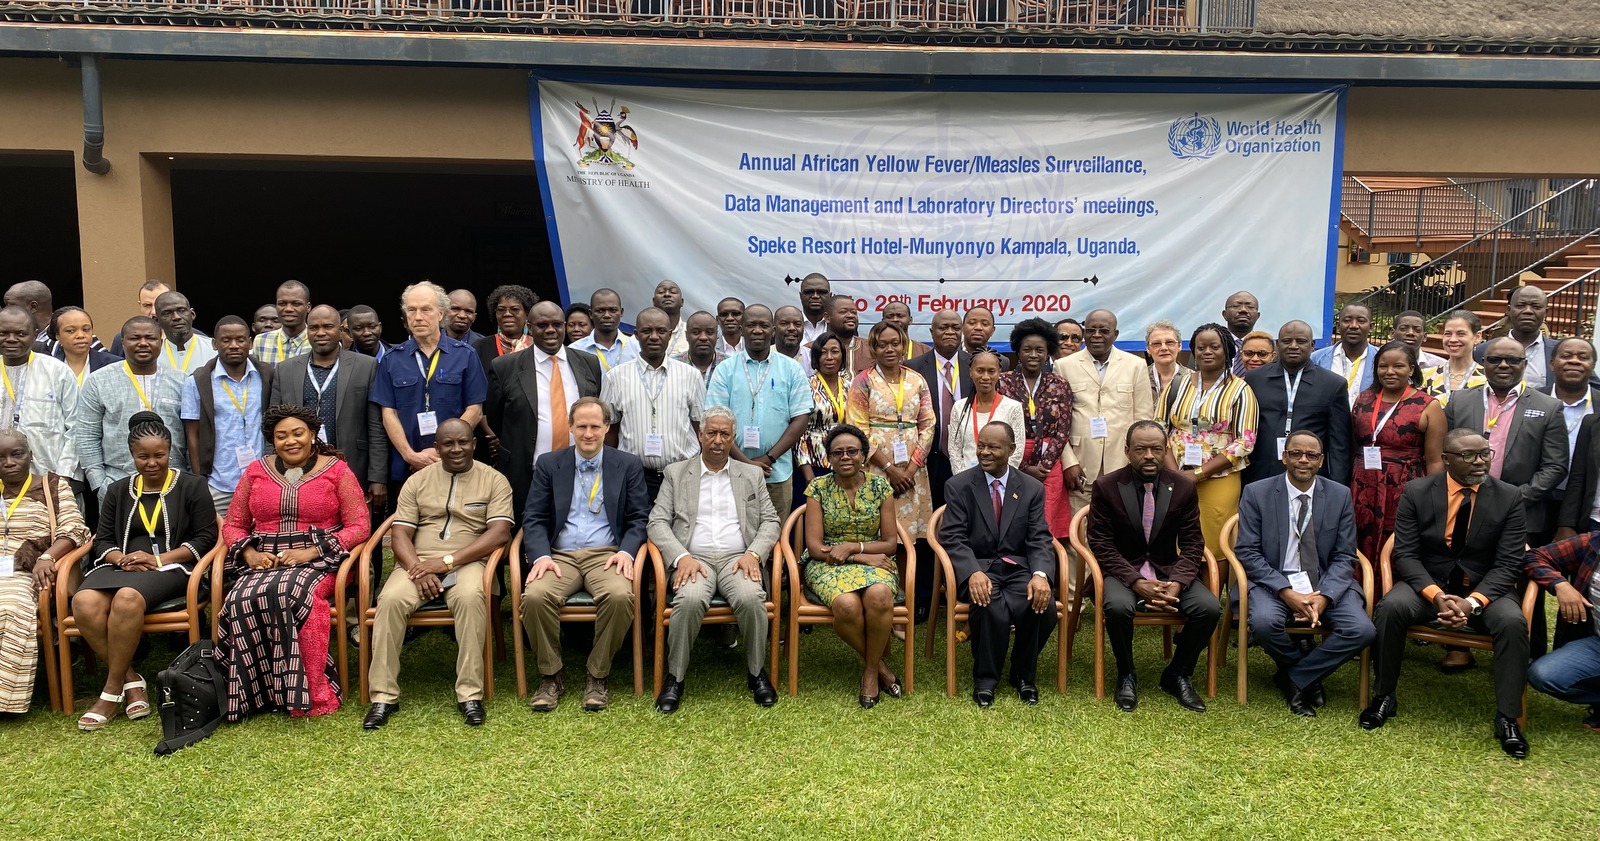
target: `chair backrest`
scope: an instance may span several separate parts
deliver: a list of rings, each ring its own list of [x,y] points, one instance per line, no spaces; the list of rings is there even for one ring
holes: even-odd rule
[[[1092,562],[1095,569],[1098,570],[1098,562],[1087,542],[1087,519],[1090,509],[1087,505],[1074,514],[1071,524],[1069,540],[1074,550],[1087,562]],[[1204,549],[1202,558],[1203,564],[1202,576],[1209,590],[1214,594],[1220,594],[1221,580],[1218,569],[1218,563],[1209,549]],[[1224,530],[1224,545],[1231,548],[1232,540]],[[1230,519],[1230,523],[1237,521],[1235,517]]]

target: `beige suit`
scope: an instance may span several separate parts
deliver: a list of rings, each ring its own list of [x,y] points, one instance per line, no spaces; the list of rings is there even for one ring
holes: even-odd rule
[[[760,674],[765,659],[768,627],[764,583],[747,579],[734,566],[745,550],[754,554],[765,569],[782,527],[759,468],[730,460],[726,466],[733,492],[733,511],[738,523],[744,550],[694,557],[707,571],[672,593],[672,614],[668,631],[668,674],[683,681],[692,648],[713,597],[720,594],[736,614],[750,675]],[[712,502],[701,499],[702,458],[697,457],[666,466],[662,484],[648,522],[648,536],[660,551],[670,577],[675,572],[679,559],[687,554],[701,511]]]
[[[1097,478],[1127,466],[1125,443],[1128,428],[1137,421],[1154,418],[1153,398],[1146,363],[1132,354],[1113,348],[1108,356],[1105,374],[1102,378],[1089,351],[1085,348],[1055,362],[1054,371],[1067,380],[1073,396],[1073,414],[1068,446],[1063,450],[1062,469],[1077,465],[1083,470],[1083,489],[1071,491],[1074,511],[1086,508],[1090,501],[1090,490]],[[1094,418],[1104,418],[1106,429],[1104,438],[1092,435]],[[1071,580],[1078,578],[1074,569]]]

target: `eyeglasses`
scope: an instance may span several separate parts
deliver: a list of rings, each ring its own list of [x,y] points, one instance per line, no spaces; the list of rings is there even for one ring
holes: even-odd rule
[[[1459,452],[1455,451],[1444,451],[1448,455],[1454,456],[1470,463],[1475,462],[1481,462],[1486,463],[1491,461],[1495,450],[1491,448],[1478,451]]]
[[[1295,450],[1286,450],[1283,454],[1284,459],[1292,461],[1316,461],[1323,458],[1323,453],[1319,452]]]
[[[1152,348],[1172,348],[1180,346],[1180,342],[1173,340],[1160,340],[1156,341],[1147,342],[1147,347]]]
[[[847,448],[837,448],[829,451],[829,456],[834,459],[845,458],[855,458],[860,456],[864,451],[858,447],[849,447]]]
[[[1514,367],[1525,363],[1527,358],[1519,356],[1504,356],[1497,355],[1493,356],[1486,356],[1484,360],[1485,364],[1491,366],[1497,366],[1501,365]]]
[[[1241,354],[1243,358],[1252,359],[1266,359],[1271,357],[1272,351],[1244,350]]]

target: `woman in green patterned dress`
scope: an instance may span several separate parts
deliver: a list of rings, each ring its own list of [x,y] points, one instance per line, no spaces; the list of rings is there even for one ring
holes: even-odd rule
[[[904,694],[899,680],[884,662],[891,636],[893,608],[900,589],[896,561],[898,527],[891,483],[884,476],[864,470],[870,453],[867,436],[855,425],[836,424],[823,441],[833,472],[815,479],[806,489],[804,577],[807,588],[833,611],[835,632],[865,659],[858,704],[866,710],[876,705],[882,692],[897,698]]]

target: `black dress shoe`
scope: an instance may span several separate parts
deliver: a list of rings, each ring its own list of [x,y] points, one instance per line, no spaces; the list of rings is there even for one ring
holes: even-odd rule
[[[1039,691],[1037,685],[1027,680],[1020,680],[1017,686],[1020,700],[1024,703],[1030,705],[1038,705],[1039,701]]]
[[[975,689],[972,696],[975,703],[981,708],[985,709],[989,708],[993,705],[995,696],[994,690],[992,689]]]
[[[1138,705],[1136,676],[1131,673],[1119,677],[1118,684],[1114,697],[1117,707],[1124,712],[1133,712]]]
[[[870,696],[864,695],[858,695],[858,704],[863,709],[871,709],[877,705],[880,699],[880,695],[874,695]]]
[[[1503,751],[1509,756],[1516,759],[1525,759],[1529,752],[1529,744],[1515,719],[1508,718],[1497,712],[1495,722],[1495,735],[1499,740]]]
[[[665,715],[675,712],[679,707],[684,690],[684,683],[667,674],[664,679],[662,690],[658,696],[655,705],[657,710]]]
[[[881,694],[887,695],[892,698],[899,699],[903,698],[904,694],[904,686],[896,675],[891,681],[885,684],[880,680]]]
[[[1161,689],[1178,700],[1181,706],[1192,711],[1202,713],[1207,712],[1207,705],[1193,687],[1191,678],[1167,672],[1162,675],[1160,682]]]
[[[1369,705],[1359,716],[1358,720],[1361,728],[1367,730],[1372,730],[1382,727],[1388,719],[1398,716],[1396,696],[1389,693],[1372,701]]]
[[[1588,715],[1582,720],[1582,726],[1586,729],[1591,731],[1600,732],[1600,704],[1590,705],[1588,709]]]
[[[386,724],[389,718],[399,710],[399,702],[391,703],[374,702],[369,706],[369,710],[362,722],[363,729],[372,730],[378,729]]]
[[[1304,689],[1305,699],[1314,709],[1319,709],[1325,706],[1327,702],[1326,693],[1323,685],[1321,681],[1317,681]]]
[[[1316,711],[1307,698],[1306,690],[1296,687],[1286,672],[1280,670],[1273,675],[1273,681],[1283,696],[1290,711],[1296,715],[1306,717],[1316,717]]]
[[[762,707],[771,707],[777,703],[778,695],[765,670],[756,675],[747,675],[747,687],[751,692],[755,703]]]
[[[467,725],[475,727],[480,726],[485,722],[486,712],[484,704],[481,700],[471,700],[458,703],[458,709]]]

